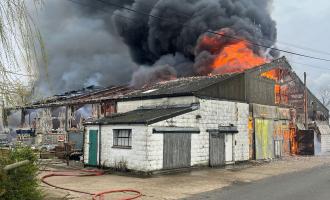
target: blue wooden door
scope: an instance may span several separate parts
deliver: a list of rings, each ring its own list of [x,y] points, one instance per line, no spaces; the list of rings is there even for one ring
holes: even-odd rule
[[[89,133],[89,149],[88,164],[94,166],[98,165],[97,164],[97,157],[98,141],[98,131],[96,130],[90,130]]]

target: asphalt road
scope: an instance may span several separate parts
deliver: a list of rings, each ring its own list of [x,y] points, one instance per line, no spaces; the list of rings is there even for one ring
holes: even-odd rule
[[[330,200],[330,165],[323,165],[309,170],[286,174],[268,178],[259,181],[248,183],[237,183],[229,187],[204,193],[202,193],[186,199],[230,200],[294,200]]]

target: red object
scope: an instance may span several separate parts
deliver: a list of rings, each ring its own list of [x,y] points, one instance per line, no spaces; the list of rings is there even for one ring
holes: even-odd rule
[[[51,173],[44,176],[41,179],[42,182],[52,187],[59,189],[85,194],[92,195],[92,199],[95,200],[103,200],[104,194],[117,193],[130,192],[135,193],[135,196],[123,198],[119,200],[129,200],[136,199],[142,196],[141,192],[137,191],[138,190],[128,189],[110,190],[99,192],[92,193],[73,189],[66,188],[59,186],[57,186],[46,181],[47,178],[55,176],[74,176],[78,177],[87,176],[100,176],[104,174],[104,172],[99,170],[81,170],[79,171],[85,173],[83,174],[79,174],[73,173],[69,171],[49,171],[53,173]]]

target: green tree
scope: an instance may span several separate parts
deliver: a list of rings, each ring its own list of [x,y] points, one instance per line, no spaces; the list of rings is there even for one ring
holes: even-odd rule
[[[0,157],[0,169],[4,169],[4,166],[17,162],[25,160],[29,160],[30,161],[28,165],[25,165],[9,171],[5,174],[2,170],[0,173],[0,190],[5,191],[3,195],[0,198],[4,200],[37,200],[42,199],[42,194],[38,187],[38,180],[37,176],[38,168],[37,163],[36,165],[37,158],[32,150],[28,147],[18,147],[13,150],[9,152],[7,156]]]

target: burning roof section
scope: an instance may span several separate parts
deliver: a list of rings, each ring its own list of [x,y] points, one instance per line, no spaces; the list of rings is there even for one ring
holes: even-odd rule
[[[143,87],[142,89],[131,92],[124,96],[124,98],[129,99],[149,98],[151,97],[155,98],[165,96],[181,96],[192,95],[196,92],[213,84],[223,82],[238,75],[251,72],[260,71],[260,75],[259,73],[258,76],[264,76],[265,78],[269,78],[274,79],[269,76],[267,76],[263,73],[270,70],[274,68],[287,68],[291,70],[291,67],[286,60],[284,56],[271,62],[253,67],[246,70],[242,72],[237,72],[221,74],[205,76],[200,76],[181,78],[175,79],[173,80],[160,82],[156,84]]]
[[[193,95],[193,93],[213,84],[223,81],[235,76],[240,73],[232,73],[228,74],[208,76],[201,76],[181,78],[169,81],[160,82],[156,84],[142,88],[141,90],[137,90],[124,96],[124,98],[128,99],[137,98],[150,97],[173,96],[178,96]]]

